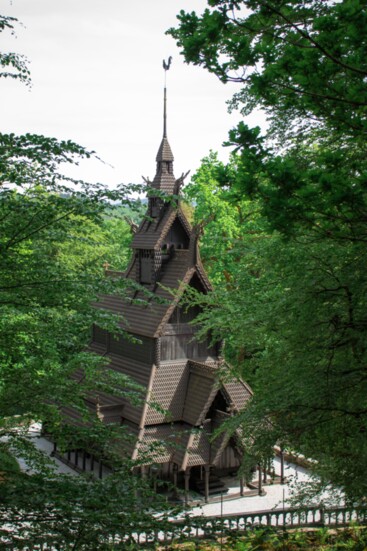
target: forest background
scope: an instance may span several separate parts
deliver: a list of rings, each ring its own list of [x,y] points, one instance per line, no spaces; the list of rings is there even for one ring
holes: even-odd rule
[[[366,248],[366,56],[367,16],[364,2],[353,0],[334,2],[283,0],[279,2],[210,0],[203,15],[181,12],[178,27],[169,31],[178,43],[187,62],[200,65],[224,81],[237,81],[239,90],[228,107],[247,113],[259,107],[267,114],[269,127],[266,133],[242,123],[230,132],[227,144],[235,151],[229,164],[219,162],[214,152],[209,154],[185,191],[187,199],[195,204],[194,221],[207,221],[200,251],[216,290],[204,298],[193,294],[189,301],[206,306],[199,320],[202,330],[226,341],[225,355],[235,373],[251,383],[256,397],[227,430],[246,427],[248,453],[255,460],[268,458],[275,443],[313,458],[318,491],[330,484],[343,490],[350,501],[359,502],[366,494]],[[130,394],[131,399],[140,399],[139,389],[129,381],[108,379],[99,360],[83,351],[92,322],[116,331],[116,319],[94,311],[90,303],[102,291],[125,293],[126,281],[117,285],[104,277],[103,263],[124,268],[130,227],[112,207],[114,201],[136,209],[130,195],[138,188],[111,190],[61,176],[59,166],[93,154],[73,143],[32,135],[0,135],[1,205],[1,273],[0,306],[1,416],[2,454],[23,454],[40,474],[29,478],[9,467],[1,503],[4,520],[14,523],[26,518],[35,520],[30,537],[20,526],[18,537],[36,538],[46,531],[39,518],[48,518],[48,529],[61,538],[98,538],[98,534],[117,526],[122,514],[132,523],[149,523],[150,515],[134,511],[134,491],[119,493],[115,482],[88,484],[52,476],[48,462],[36,452],[25,435],[30,421],[47,419],[63,445],[86,444],[101,450],[112,434],[95,422],[93,430],[68,432],[60,422],[57,404],[72,404],[88,415],[83,398],[92,386]],[[1,53],[2,76],[29,82],[28,67],[19,55]],[[87,366],[84,384],[76,387],[69,375],[82,366]],[[119,464],[116,470],[133,489],[136,481],[128,475],[131,465]],[[1,16],[0,30],[11,33],[17,21]],[[64,522],[45,514],[54,507]],[[96,513],[96,503],[105,505]]]

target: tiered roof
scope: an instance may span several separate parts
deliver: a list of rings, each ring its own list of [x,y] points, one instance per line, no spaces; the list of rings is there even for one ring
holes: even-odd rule
[[[219,373],[223,368],[223,362],[218,356],[208,349],[207,357],[191,357],[162,361],[158,353],[154,353],[152,361],[142,361],[126,356],[109,352],[106,346],[93,342],[90,350],[109,359],[109,368],[128,376],[141,385],[145,398],[140,405],[132,405],[123,398],[108,398],[102,392],[97,395],[100,411],[111,409],[112,414],[120,407],[121,417],[135,439],[135,444],[122,444],[124,453],[143,458],[152,443],[157,452],[148,454],[147,461],[164,462],[173,461],[182,469],[196,465],[208,464],[217,461],[228,441],[229,437],[224,434],[213,443],[210,439],[213,429],[208,413],[219,392],[232,412],[242,409],[251,395],[249,387],[240,380],[220,380]],[[164,135],[157,154],[157,171],[151,187],[158,191],[159,208],[153,217],[151,209],[152,194],[150,194],[148,213],[140,225],[132,241],[133,258],[124,276],[139,283],[139,264],[143,253],[149,252],[148,256],[161,262],[157,278],[147,287],[152,296],[148,299],[145,290],[133,290],[128,297],[105,295],[101,296],[96,306],[122,316],[121,327],[135,336],[146,339],[159,349],[160,338],[168,338],[167,325],[187,286],[196,279],[204,293],[209,292],[211,287],[200,258],[197,241],[198,233],[190,225],[179,204],[162,198],[162,193],[173,194],[180,184],[173,176],[173,155],[166,134],[166,123],[164,123]],[[179,249],[170,243],[170,235],[176,231],[185,238],[185,244]],[[164,247],[168,257],[164,263],[160,259]],[[155,409],[154,403],[158,403],[160,407]]]
[[[148,297],[144,290],[138,291],[131,291],[128,297],[122,297],[110,295],[102,295],[96,307],[108,310],[123,317],[121,327],[126,330],[138,335],[156,338],[162,335],[165,326],[178,303],[185,288],[190,282],[194,275],[198,276],[203,285],[210,291],[211,287],[200,260],[195,264],[189,261],[192,254],[192,250],[177,250],[171,260],[164,269],[160,282],[156,289],[154,294],[157,300]],[[135,278],[135,270],[138,259],[134,258],[127,272],[127,277]],[[182,292],[174,297],[170,291],[180,290]]]

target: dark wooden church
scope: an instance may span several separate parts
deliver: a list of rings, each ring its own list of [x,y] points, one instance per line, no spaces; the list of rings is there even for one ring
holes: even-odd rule
[[[205,293],[211,292],[211,287],[201,261],[198,246],[198,232],[186,219],[179,200],[174,203],[163,198],[162,194],[179,196],[183,178],[175,179],[173,171],[173,155],[166,135],[166,91],[164,101],[164,127],[163,138],[156,157],[157,168],[154,180],[148,183],[153,192],[149,196],[146,216],[134,236],[132,244],[133,256],[126,273],[119,276],[132,279],[162,300],[148,299],[142,290],[135,291],[130,300],[112,296],[102,296],[96,306],[124,316],[123,328],[142,343],[136,344],[122,337],[118,338],[95,326],[90,350],[109,358],[109,369],[125,374],[144,388],[145,400],[141,405],[133,405],[126,400],[101,393],[98,397],[98,412],[103,422],[117,422],[126,426],[135,437],[132,449],[123,451],[136,459],[144,457],[142,470],[147,471],[154,465],[160,476],[185,485],[185,490],[195,480],[208,500],[213,476],[236,471],[240,464],[242,450],[237,442],[224,433],[212,441],[211,435],[225,419],[242,408],[251,395],[251,389],[242,381],[219,376],[225,369],[219,346],[195,340],[196,328],[190,322],[199,313],[193,308],[187,311],[180,306],[180,299],[188,286]],[[148,451],[153,443],[155,452]],[[168,290],[175,290],[174,297]],[[154,407],[153,403],[159,404],[160,408]]]

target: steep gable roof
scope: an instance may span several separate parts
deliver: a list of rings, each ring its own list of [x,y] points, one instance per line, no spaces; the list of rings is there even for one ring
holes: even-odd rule
[[[190,236],[191,226],[182,212],[181,209],[171,205],[165,207],[160,217],[153,219],[145,218],[142,222],[137,232],[134,236],[132,243],[132,249],[152,249],[157,250],[161,248],[169,231],[176,219],[179,220],[188,237]]]

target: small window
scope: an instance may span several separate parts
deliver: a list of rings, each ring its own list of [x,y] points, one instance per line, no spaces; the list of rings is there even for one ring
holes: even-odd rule
[[[152,198],[150,199],[151,203],[151,216],[154,218],[158,216],[159,212],[159,205],[157,199],[158,198]]]
[[[158,205],[152,205],[151,216],[154,218],[158,217],[159,213],[159,209]]]
[[[152,268],[153,264],[151,254],[151,253],[152,252],[143,250],[140,254],[140,281],[141,283],[150,284],[152,281]]]
[[[160,198],[152,197],[154,198],[150,198],[150,215],[152,218],[156,218],[159,216],[161,208],[162,208],[162,201]]]

